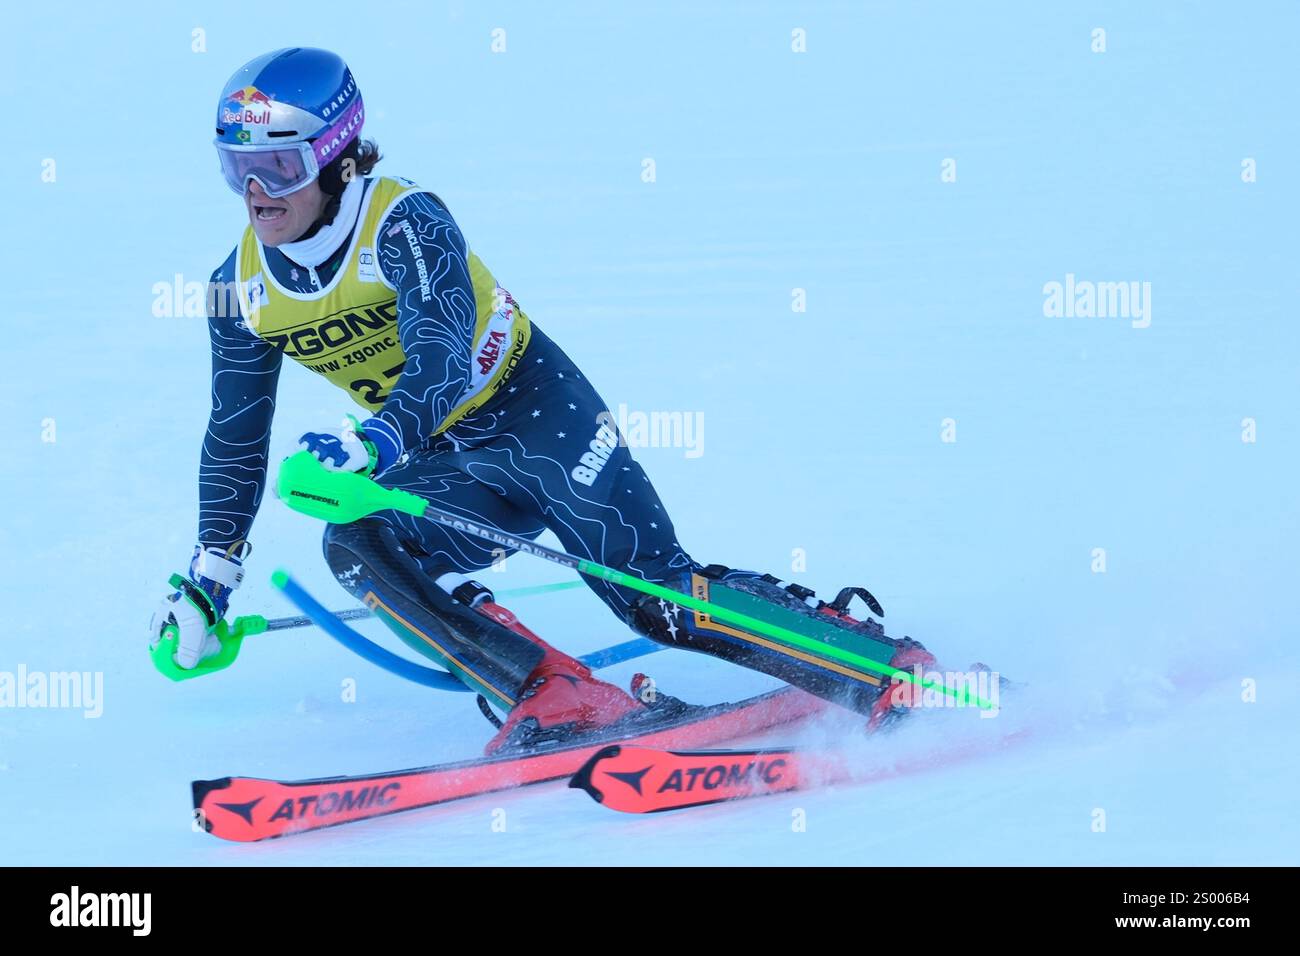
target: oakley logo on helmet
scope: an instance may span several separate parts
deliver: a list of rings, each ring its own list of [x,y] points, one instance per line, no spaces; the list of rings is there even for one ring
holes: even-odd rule
[[[328,118],[331,114],[348,103],[356,92],[356,83],[349,72],[345,86],[331,101],[324,106],[321,113],[322,117]]]
[[[347,112],[342,115],[337,125],[326,132],[316,144],[317,154],[322,159],[322,164],[329,161],[331,154],[351,142],[360,130],[364,120],[364,107],[358,99]]]

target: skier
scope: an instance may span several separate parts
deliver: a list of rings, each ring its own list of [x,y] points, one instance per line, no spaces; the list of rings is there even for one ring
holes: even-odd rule
[[[737,593],[777,614],[878,636],[880,625],[851,615],[851,601],[879,608],[863,589],[847,588],[830,604],[772,576],[699,564],[682,548],[665,507],[613,424],[605,403],[575,364],[541,330],[469,247],[443,200],[406,179],[371,175],[380,157],[373,141],[359,139],[366,114],[358,86],[343,59],[322,49],[292,48],[264,54],[238,69],[223,88],[217,109],[215,146],[226,182],[243,199],[250,225],[209,284],[212,408],[201,452],[199,536],[184,585],[162,601],[149,626],[153,645],[168,624],[178,628],[177,664],[190,669],[220,649],[214,631],[242,577],[249,533],[265,488],[270,432],[282,359],[287,356],[345,391],[370,414],[304,433],[299,443],[330,469],[361,472],[384,486],[412,492],[466,519],[532,540],[549,527],[571,553],[696,596]],[[423,518],[387,510],[324,532],[324,555],[336,578],[413,648],[432,658],[509,714],[487,751],[528,734],[581,731],[612,724],[642,709],[637,701],[529,631],[470,575],[503,558],[484,542]],[[654,640],[723,657],[878,717],[891,707],[882,681],[602,580],[587,581],[618,618]],[[929,657],[909,644],[894,657],[896,667]]]

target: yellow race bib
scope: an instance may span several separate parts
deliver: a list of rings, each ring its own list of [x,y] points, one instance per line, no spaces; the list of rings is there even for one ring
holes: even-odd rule
[[[378,230],[395,205],[411,193],[423,191],[408,180],[381,177],[370,181],[346,257],[331,281],[321,290],[300,294],[277,284],[251,225],[246,228],[237,251],[236,270],[241,311],[249,329],[291,358],[344,390],[358,403],[374,414],[382,408],[407,361],[397,331],[396,292],[381,275],[377,259]],[[525,353],[531,330],[529,319],[472,250],[468,259],[476,312],[470,383],[451,412],[436,426],[435,435],[473,412],[494,395]],[[404,221],[391,228],[412,229]]]

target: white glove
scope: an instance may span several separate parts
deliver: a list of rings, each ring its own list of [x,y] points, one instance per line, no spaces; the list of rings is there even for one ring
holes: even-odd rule
[[[153,613],[149,624],[150,650],[156,648],[167,626],[174,625],[177,631],[177,648],[172,657],[179,667],[188,670],[221,651],[221,644],[215,632],[217,624],[223,617],[230,593],[242,583],[243,570],[240,562],[223,555],[220,551],[197,547],[191,562],[189,580],[176,575],[172,582],[180,581],[179,590],[167,596]]]
[[[372,444],[364,440],[364,435],[358,432],[356,419],[349,415],[348,422],[338,429],[306,433],[300,437],[299,444],[314,455],[328,469],[333,471],[356,472],[368,475],[374,471],[377,455]]]
[[[204,660],[220,652],[221,645],[206,614],[181,592],[176,592],[163,600],[151,619],[149,627],[151,636],[150,649],[154,649],[161,639],[163,632],[168,625],[175,625],[177,632],[177,647],[173,657],[178,666],[189,671]]]

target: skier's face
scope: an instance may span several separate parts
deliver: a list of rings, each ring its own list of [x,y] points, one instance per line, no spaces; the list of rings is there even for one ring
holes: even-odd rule
[[[318,182],[313,181],[303,188],[280,198],[270,198],[257,180],[251,179],[244,196],[250,222],[260,242],[265,246],[274,247],[295,240],[309,229],[323,213],[329,197],[320,188]]]

